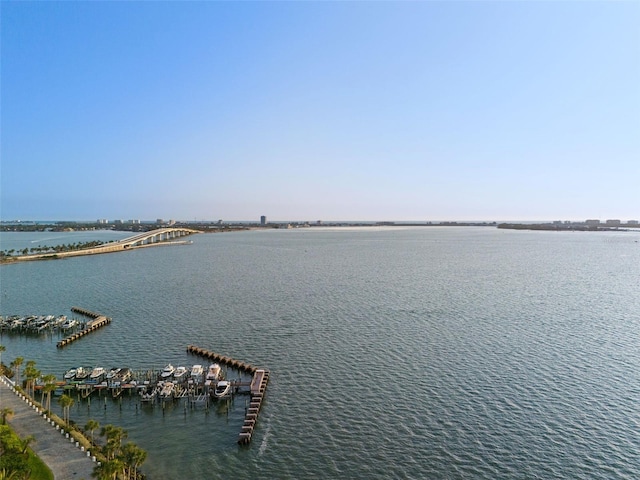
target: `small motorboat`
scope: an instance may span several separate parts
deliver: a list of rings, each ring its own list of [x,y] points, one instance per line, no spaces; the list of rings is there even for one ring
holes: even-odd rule
[[[78,381],[85,381],[93,369],[89,367],[78,367],[76,371],[75,379]]]
[[[173,375],[175,380],[180,380],[185,376],[187,372],[187,368],[183,366],[178,366],[174,371]]]
[[[222,380],[217,383],[217,384],[215,389],[213,393],[215,398],[223,398],[228,396],[231,392],[231,382]]]
[[[216,363],[210,365],[207,373],[206,378],[207,380],[216,381],[217,381],[220,375],[221,370],[220,366]]]
[[[199,364],[194,364],[191,370],[190,376],[195,380],[201,380],[203,376],[204,372],[203,366]]]
[[[91,370],[91,372],[89,375],[89,381],[97,383],[103,379],[106,374],[106,372],[105,368],[101,367],[96,367]]]
[[[161,387],[161,389],[159,394],[160,398],[164,399],[169,398],[173,396],[175,386],[173,382],[164,382]]]
[[[70,381],[74,379],[76,375],[77,369],[78,368],[72,368],[68,370],[67,370],[64,375],[64,379],[67,381]]]
[[[160,375],[163,378],[170,378],[173,374],[175,370],[175,369],[172,364],[168,364],[168,365],[164,367]]]

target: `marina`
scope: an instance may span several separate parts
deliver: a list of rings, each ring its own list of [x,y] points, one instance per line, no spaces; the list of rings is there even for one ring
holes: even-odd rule
[[[130,397],[136,397],[141,403],[154,404],[164,401],[186,398],[192,401],[217,399],[237,394],[250,394],[253,380],[246,378],[226,379],[225,373],[218,367],[219,373],[216,377],[206,379],[197,373],[201,364],[189,368],[182,366],[176,368],[169,374],[167,368],[157,369],[142,369],[136,370],[126,367],[108,369],[99,366],[95,367],[80,366],[71,368],[64,372],[60,380],[53,380],[56,386],[55,395],[65,394],[84,399],[93,395],[117,398],[124,394]],[[225,395],[215,394],[220,383],[225,387]],[[45,385],[37,382],[35,386],[36,391],[42,391]]]
[[[0,331],[4,333],[43,334],[57,332],[65,333],[79,328],[83,328],[84,324],[73,318],[69,318],[65,315],[10,315],[8,316],[0,316]]]

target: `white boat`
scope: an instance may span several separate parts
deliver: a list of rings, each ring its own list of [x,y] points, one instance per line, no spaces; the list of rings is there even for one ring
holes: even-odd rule
[[[77,370],[76,368],[72,368],[68,370],[67,370],[64,375],[64,379],[68,381],[74,379],[76,375]]]
[[[93,368],[88,378],[92,381],[99,381],[105,376],[106,372],[105,368],[101,367],[97,367]]]
[[[183,366],[180,366],[175,369],[173,374],[174,378],[174,379],[179,380],[183,377],[184,377],[187,372],[187,368]]]
[[[164,382],[161,387],[160,393],[159,394],[160,398],[168,398],[173,396],[173,394],[175,386],[173,382]]]
[[[168,365],[164,367],[162,371],[160,376],[163,378],[168,378],[172,376],[175,370],[175,368],[170,364],[168,364]]]
[[[190,376],[195,380],[199,380],[203,377],[204,371],[203,366],[199,364],[196,364],[192,366]]]
[[[76,371],[75,379],[81,381],[85,380],[89,375],[91,373],[92,369],[87,367],[78,367]]]
[[[216,363],[210,365],[207,373],[206,378],[207,380],[216,381],[218,380],[220,373],[221,369],[219,365]]]
[[[106,376],[107,380],[112,380],[115,376],[119,375],[118,374],[121,370],[121,368],[112,368],[107,374]]]
[[[217,398],[222,398],[228,396],[231,392],[231,382],[222,380],[218,382],[214,391],[214,396]]]
[[[121,368],[117,375],[116,374],[116,379],[118,379],[122,382],[125,383],[130,380],[132,376],[132,372],[130,368],[124,367],[126,368]]]
[[[63,323],[61,324],[60,328],[62,328],[64,330],[70,329],[74,327],[78,324],[78,321],[74,319],[68,319]]]

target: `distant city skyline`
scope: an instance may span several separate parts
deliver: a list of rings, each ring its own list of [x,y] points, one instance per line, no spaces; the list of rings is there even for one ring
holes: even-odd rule
[[[0,153],[0,220],[177,219],[258,221],[263,214],[271,221],[525,221],[638,219],[640,213],[640,2],[3,2],[1,17],[2,113]]]

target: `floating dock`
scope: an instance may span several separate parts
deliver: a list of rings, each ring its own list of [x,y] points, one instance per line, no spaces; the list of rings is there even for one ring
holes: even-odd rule
[[[61,348],[90,333],[110,323],[112,319],[101,314],[78,307],[73,306],[70,310],[93,319],[87,323],[84,329],[67,337],[64,339],[57,342],[57,347]]]
[[[188,345],[187,352],[198,355],[229,366],[233,368],[251,373],[253,376],[250,386],[250,392],[251,398],[249,406],[246,413],[244,423],[239,434],[238,443],[242,445],[250,443],[254,428],[257,422],[259,412],[261,408],[269,378],[269,371],[264,369],[259,369],[254,366],[196,346]]]

